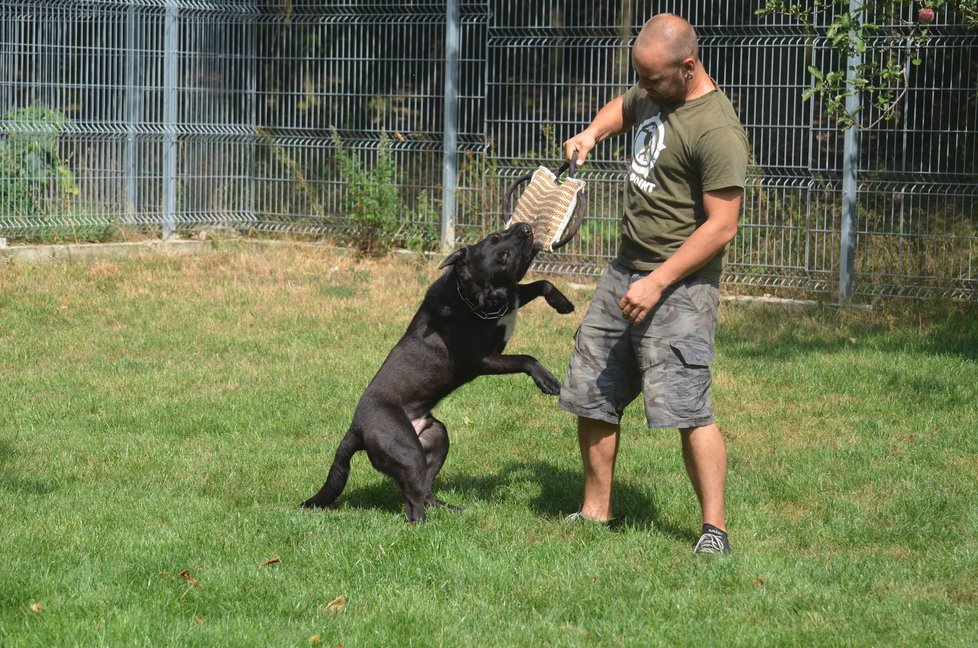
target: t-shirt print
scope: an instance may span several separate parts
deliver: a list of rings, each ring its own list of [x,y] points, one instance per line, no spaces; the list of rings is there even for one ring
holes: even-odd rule
[[[655,185],[649,178],[661,152],[666,148],[665,141],[665,128],[659,112],[645,120],[637,130],[633,146],[633,158],[629,180],[644,192],[650,193],[655,189]]]

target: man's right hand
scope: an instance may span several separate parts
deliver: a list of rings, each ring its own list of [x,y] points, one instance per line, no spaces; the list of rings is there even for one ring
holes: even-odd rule
[[[572,161],[576,150],[577,154],[576,166],[583,165],[588,153],[593,149],[597,142],[593,136],[586,131],[582,132],[569,139],[564,142],[565,156],[568,162]]]

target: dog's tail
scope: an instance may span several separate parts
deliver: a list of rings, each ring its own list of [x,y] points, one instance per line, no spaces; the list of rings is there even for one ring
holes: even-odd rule
[[[342,492],[347,482],[349,475],[351,458],[357,452],[364,448],[360,436],[352,428],[345,434],[338,447],[334,459],[325,482],[321,488],[314,496],[303,502],[301,506],[307,508],[322,508],[330,506]]]

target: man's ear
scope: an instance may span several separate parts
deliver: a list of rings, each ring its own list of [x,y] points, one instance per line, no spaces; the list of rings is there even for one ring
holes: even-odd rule
[[[466,260],[468,247],[467,246],[459,249],[448,256],[437,268],[440,269],[460,263],[464,264]]]

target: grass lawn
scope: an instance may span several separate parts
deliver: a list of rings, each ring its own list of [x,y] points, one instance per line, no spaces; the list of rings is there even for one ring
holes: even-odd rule
[[[483,377],[452,394],[438,409],[454,444],[435,491],[465,512],[432,511],[427,525],[406,525],[397,488],[357,454],[349,485],[333,511],[303,511],[296,505],[319,488],[360,393],[405,327],[436,269],[414,257],[359,262],[327,249],[283,245],[260,253],[226,243],[205,254],[0,268],[0,645],[467,646],[718,646],[797,645],[974,646],[978,636],[978,307],[902,305],[864,311],[810,310],[723,304],[713,400],[729,451],[728,510],[733,556],[693,559],[699,512],[682,464],[676,431],[645,431],[637,403],[624,421],[613,528],[560,523],[579,503],[581,476],[574,422],[524,376]],[[510,351],[531,353],[562,376],[577,323],[591,294],[557,279],[579,311],[559,317],[541,301],[525,308]]]

